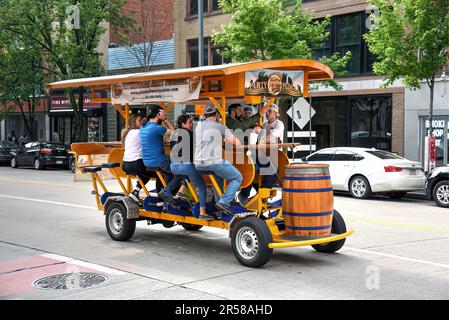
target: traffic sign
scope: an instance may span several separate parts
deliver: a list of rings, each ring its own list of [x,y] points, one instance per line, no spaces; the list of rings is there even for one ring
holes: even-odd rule
[[[303,129],[310,119],[309,118],[309,107],[310,105],[305,98],[301,97],[299,97],[295,102],[293,106],[287,111],[287,113],[293,120],[298,126],[301,129]],[[313,117],[316,112],[313,108],[310,108],[310,118]]]

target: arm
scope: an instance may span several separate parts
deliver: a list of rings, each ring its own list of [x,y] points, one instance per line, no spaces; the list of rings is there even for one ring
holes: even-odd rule
[[[228,128],[223,125],[222,126],[222,134],[224,135],[225,139],[225,141],[234,145],[238,146],[242,145],[241,144],[239,140]]]
[[[250,128],[251,128],[257,124],[258,124],[259,120],[261,116],[259,112],[251,117],[240,122],[240,123],[239,127],[244,131]]]

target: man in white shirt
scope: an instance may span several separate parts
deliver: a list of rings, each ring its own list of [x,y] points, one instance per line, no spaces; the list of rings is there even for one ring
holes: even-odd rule
[[[262,125],[262,130],[259,135],[259,139],[260,143],[283,143],[284,129],[285,127],[282,121],[279,120],[279,108],[276,104],[272,104],[266,113],[267,119]]]
[[[284,130],[285,127],[282,121],[279,120],[279,107],[275,104],[272,103],[266,114],[267,120],[262,125],[262,129],[258,137],[260,144],[281,143],[283,142]],[[256,163],[256,170],[262,175],[263,175],[261,187],[264,188],[271,188],[276,184],[277,174],[275,166],[268,157],[260,155],[259,154]],[[239,201],[244,205],[248,203],[250,194],[252,187],[250,186],[241,190],[238,196]],[[253,186],[257,191],[259,187],[258,184],[254,184]]]

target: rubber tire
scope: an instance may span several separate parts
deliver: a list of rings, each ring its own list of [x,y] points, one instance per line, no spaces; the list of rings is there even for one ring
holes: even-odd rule
[[[335,210],[333,210],[333,215],[331,231],[332,234],[341,234],[347,232],[346,225],[343,218],[339,212]],[[323,253],[333,253],[337,251],[342,248],[346,240],[346,238],[340,240],[332,242],[322,245],[312,245],[313,248],[317,251]]]
[[[18,160],[14,157],[12,157],[11,160],[10,164],[12,168],[18,168],[17,161]],[[13,159],[14,161],[14,166],[13,163]]]
[[[390,192],[386,194],[392,199],[400,199],[404,197],[407,193],[408,192]]]
[[[443,180],[439,182],[433,187],[432,194],[434,202],[440,207],[447,208],[449,208],[449,204],[444,204],[439,201],[436,195],[436,192],[439,187],[443,185],[448,185],[449,187],[449,181],[447,180]]]
[[[33,163],[33,165],[34,169],[39,170],[40,170],[44,169],[44,167],[41,162],[38,158],[36,158]],[[36,165],[36,161],[39,161],[39,165],[37,167]]]
[[[364,176],[358,175],[354,177],[353,177],[350,182],[349,185],[349,191],[352,197],[356,199],[367,199],[370,197],[372,193],[370,185],[368,181]],[[355,179],[359,179],[358,178],[362,179],[364,182],[366,186],[366,190],[363,196],[357,196],[353,193],[352,188],[352,184]]]
[[[69,166],[69,171],[70,169],[72,173],[75,173],[76,171],[75,164],[75,160],[73,157],[70,161]]]
[[[185,223],[181,223],[181,225],[185,230],[190,231],[196,231],[200,230],[203,226],[201,225],[197,225]]]
[[[109,235],[113,240],[118,241],[126,241],[130,239],[134,235],[136,226],[136,221],[127,219],[127,215],[125,206],[120,202],[114,202],[110,205],[109,205],[105,213],[105,222],[107,231]],[[122,232],[117,235],[112,232],[109,223],[109,217],[111,213],[114,209],[118,209],[122,217],[124,223]]]
[[[274,249],[268,247],[268,244],[272,242],[272,235],[268,227],[264,221],[258,218],[254,217],[249,217],[238,221],[232,229],[231,236],[231,242],[233,249],[235,255],[238,261],[243,265],[247,267],[256,268],[261,266],[267,263],[270,259]],[[240,256],[237,249],[236,240],[237,235],[239,230],[244,227],[247,227],[253,230],[256,234],[259,241],[258,249],[256,254],[253,258],[249,260],[244,258]]]

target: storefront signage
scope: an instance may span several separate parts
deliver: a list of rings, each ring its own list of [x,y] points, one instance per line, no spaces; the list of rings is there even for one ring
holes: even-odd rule
[[[245,75],[245,95],[254,95],[261,96],[259,95],[278,96],[288,96],[299,97],[303,95],[304,75],[304,71],[289,71],[279,70],[261,69],[259,70],[247,71]]]
[[[111,86],[111,99],[113,104],[119,104],[123,105],[127,103],[131,105],[137,105],[152,102],[182,102],[199,99],[202,81],[202,77],[192,77],[187,78],[168,80],[147,81],[124,83],[116,83]]]
[[[51,99],[51,105],[50,110],[51,112],[62,111],[62,110],[66,111],[72,111],[73,109],[71,104],[67,97],[68,96],[62,95],[60,96],[52,96]],[[97,103],[91,103],[90,98],[85,96],[84,99],[83,108],[86,109],[97,108],[101,107],[101,104]],[[77,102],[78,100],[78,95],[75,95],[75,98]],[[100,95],[97,96],[100,97]]]

